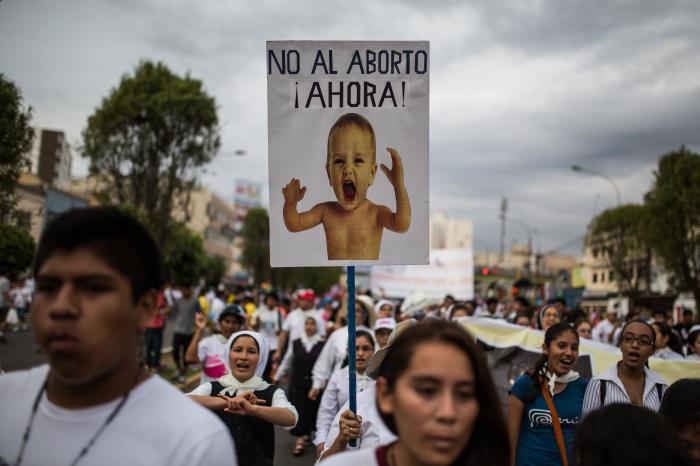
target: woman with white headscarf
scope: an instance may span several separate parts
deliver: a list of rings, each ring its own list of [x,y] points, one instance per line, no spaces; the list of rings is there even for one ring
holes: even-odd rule
[[[292,452],[296,456],[301,456],[311,433],[314,430],[320,399],[312,400],[308,398],[308,393],[312,386],[312,378],[311,371],[320,354],[325,342],[321,339],[319,329],[324,325],[321,316],[308,316],[304,321],[304,332],[300,338],[293,340],[290,349],[286,352],[281,364],[275,376],[275,384],[289,375],[289,382],[288,389],[290,399],[299,412],[299,421],[294,429],[290,432],[296,439]]]
[[[273,464],[274,456],[274,426],[278,425],[290,430],[294,427],[298,419],[297,411],[287,399],[283,390],[264,381],[261,377],[264,371],[269,353],[266,339],[260,333],[249,331],[240,331],[232,335],[227,343],[224,355],[224,360],[227,366],[227,374],[214,381],[203,384],[188,394],[195,401],[212,410],[226,423],[235,441],[238,460],[239,464],[268,466]]]

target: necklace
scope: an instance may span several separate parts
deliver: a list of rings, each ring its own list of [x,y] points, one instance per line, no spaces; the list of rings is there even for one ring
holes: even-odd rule
[[[87,454],[89,450],[109,424],[114,420],[126,402],[142,371],[142,367],[140,364],[138,370],[129,388],[122,398],[109,415],[101,426],[80,451],[74,460],[70,464],[74,466]],[[24,452],[29,440],[32,428],[33,422],[35,416],[41,399],[46,389],[48,379],[48,375],[47,378],[42,385],[33,403],[32,410],[28,423],[22,438],[22,443],[14,466],[20,466],[22,461]]]

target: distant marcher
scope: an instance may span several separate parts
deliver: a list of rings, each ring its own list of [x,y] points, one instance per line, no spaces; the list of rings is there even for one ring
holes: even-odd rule
[[[690,360],[700,361],[700,325],[694,325],[690,330],[688,336],[688,352],[687,359]]]
[[[626,323],[622,329],[621,340],[619,347],[622,353],[622,360],[606,371],[592,378],[586,390],[583,408],[583,416],[607,404],[622,403],[644,406],[654,411],[658,411],[667,383],[661,376],[646,367],[649,357],[655,352],[655,332],[651,325],[641,320],[634,320]]]
[[[147,324],[144,338],[145,342],[145,363],[147,368],[156,373],[160,368],[160,362],[162,350],[163,336],[166,316],[170,311],[163,292],[158,292],[157,309],[153,319]]]
[[[542,347],[542,355],[531,370],[517,378],[511,389],[508,399],[508,427],[510,435],[511,449],[517,466],[538,466],[567,464],[570,459],[575,432],[580,419],[583,399],[587,383],[574,369],[579,356],[579,336],[568,323],[557,323],[547,329]]]
[[[0,266],[0,343],[6,343],[6,338],[4,334],[7,316],[10,308],[11,300],[10,292],[11,288],[10,282],[5,269]]]
[[[598,323],[594,328],[592,334],[594,340],[608,344],[613,344],[612,338],[614,334],[615,329],[620,326],[618,318],[618,308],[616,307],[607,312],[606,318]]]
[[[246,312],[238,304],[228,304],[222,311],[217,313],[217,323],[218,331],[212,335],[202,338],[207,320],[202,313],[196,314],[195,331],[186,352],[185,359],[188,364],[201,364],[202,369],[200,377],[200,385],[218,379],[226,374],[225,353],[225,347],[230,335],[243,329],[246,321]]]
[[[592,325],[587,319],[583,318],[578,318],[574,323],[574,327],[579,336],[586,339],[592,339]]]
[[[538,327],[545,333],[552,325],[557,324],[561,322],[561,315],[557,307],[553,305],[544,305],[540,310],[538,317]]]
[[[142,349],[141,335],[156,311],[158,292],[162,282],[159,251],[153,239],[136,219],[112,207],[75,209],[59,215],[46,226],[37,249],[33,269],[36,285],[31,317],[36,341],[49,363],[24,371],[11,372],[0,377],[0,464],[27,465],[163,465],[236,464],[233,444],[224,425],[213,415],[188,400],[172,385],[144,371],[138,357]]]
[[[264,303],[255,310],[252,319],[252,329],[262,334],[266,339],[270,349],[270,353],[265,371],[263,374],[263,379],[270,380],[270,375],[272,370],[274,355],[278,348],[279,337],[284,321],[284,317],[278,306],[278,295],[274,292],[270,291],[265,296]]]
[[[473,313],[470,314],[469,308],[465,304],[461,303],[456,303],[458,304],[453,305],[451,309],[447,321],[453,321],[461,317],[470,317]]]
[[[686,450],[696,463],[696,465],[700,465],[700,379],[680,379],[669,386],[664,395],[659,412],[674,428],[678,434]]]
[[[346,322],[344,326],[334,331],[328,339],[312,371],[313,381],[313,387],[309,394],[310,399],[315,399],[326,385],[334,372],[342,367],[347,355],[348,339],[348,328]],[[371,317],[370,312],[373,312],[372,306],[358,299],[355,308],[356,330],[363,330],[373,335],[371,328]]]
[[[290,432],[296,439],[292,454],[296,456],[303,454],[305,444],[309,441],[311,433],[314,429],[321,399],[311,400],[308,395],[312,385],[312,377],[311,372],[315,362],[322,350],[324,343],[320,336],[319,329],[323,324],[322,319],[307,317],[305,321],[305,332],[302,337],[292,342],[291,349],[286,352],[275,377],[275,383],[279,384],[285,376],[289,374],[289,382],[288,387],[290,400],[297,410],[299,415],[298,423]]]
[[[592,413],[585,418],[579,427],[576,437],[573,466],[693,466],[693,462],[685,452],[678,437],[668,423],[658,414],[639,406],[614,403]]]
[[[376,320],[374,327],[374,334],[379,348],[383,348],[387,345],[389,337],[392,331],[396,328],[397,322],[392,318],[380,318]]]
[[[664,322],[659,321],[655,321],[651,323],[656,333],[655,340],[656,351],[653,356],[663,359],[672,360],[683,360],[682,350],[676,336],[672,332],[670,327]]]
[[[375,305],[375,313],[378,318],[395,318],[395,309],[396,307],[394,303],[388,300],[382,300],[384,299],[378,301]]]
[[[186,284],[182,289],[182,297],[172,304],[170,318],[173,323],[172,356],[177,368],[176,380],[180,383],[184,383],[186,379],[187,365],[185,361],[185,354],[194,333],[195,315],[201,311],[198,297],[194,294],[190,285]]]

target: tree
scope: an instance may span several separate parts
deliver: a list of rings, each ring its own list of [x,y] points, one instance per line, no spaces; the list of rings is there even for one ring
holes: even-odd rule
[[[166,279],[176,284],[197,284],[203,275],[208,264],[208,259],[201,236],[193,232],[183,222],[171,222],[171,233],[165,243],[159,246],[161,252]],[[155,227],[142,210],[130,204],[123,204],[118,207],[125,212],[131,215],[144,225],[151,235],[154,235]]]
[[[651,279],[651,268],[652,256],[650,247],[645,234],[644,221],[644,209],[642,205],[629,204],[607,209],[593,219],[589,241],[591,246],[600,250],[609,261],[620,291],[626,294],[630,299],[630,307],[634,307],[634,302],[638,297],[641,291],[649,291]]]
[[[213,287],[220,284],[226,272],[226,262],[225,258],[218,255],[207,255],[204,262],[203,271],[204,278],[207,286]]]
[[[83,132],[83,154],[90,159],[90,173],[101,180],[104,187],[101,193],[97,193],[121,204],[128,203],[142,210],[154,227],[154,234],[160,244],[164,243],[170,231],[173,209],[180,209],[187,212],[190,192],[195,187],[198,170],[212,160],[220,145],[218,122],[215,100],[204,92],[202,82],[189,76],[181,77],[174,74],[163,64],[143,61],[136,67],[133,76],[124,75],[117,88],[113,88],[90,117]]]
[[[253,270],[255,284],[259,284],[266,280],[270,280],[274,288],[290,288],[308,287],[320,292],[327,290],[337,282],[342,272],[342,267],[303,267],[271,268],[269,252],[269,219],[266,209],[251,209],[246,216],[240,233],[243,239],[242,265]]]
[[[0,224],[0,267],[8,272],[10,276],[15,276],[27,270],[31,265],[36,247],[33,239],[29,233],[24,229],[6,224]]]
[[[693,292],[696,303],[700,304],[700,156],[683,146],[661,157],[657,169],[654,173],[654,182],[652,188],[645,196],[646,215],[645,220],[651,245],[655,254],[660,258],[669,274],[674,287],[679,291]]]
[[[241,264],[248,269],[252,270],[255,284],[258,285],[269,278],[270,274],[269,235],[269,219],[267,211],[261,208],[250,209],[245,218],[240,232],[243,242]]]
[[[16,210],[15,187],[21,171],[30,169],[30,161],[28,155],[33,141],[34,133],[30,124],[31,116],[31,108],[23,108],[21,91],[0,72],[0,219],[3,223],[16,221]]]
[[[166,275],[169,280],[176,284],[183,284],[196,285],[203,274],[206,258],[203,242],[201,236],[189,230],[185,224],[178,222],[171,223],[171,233],[163,248],[163,259]]]

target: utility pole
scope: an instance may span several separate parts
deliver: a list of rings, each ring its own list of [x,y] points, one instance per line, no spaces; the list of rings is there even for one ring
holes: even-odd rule
[[[505,227],[506,221],[507,203],[507,199],[504,195],[501,200],[500,214],[501,226],[501,237],[500,242],[499,261],[499,265],[503,263],[504,258],[505,242]]]

